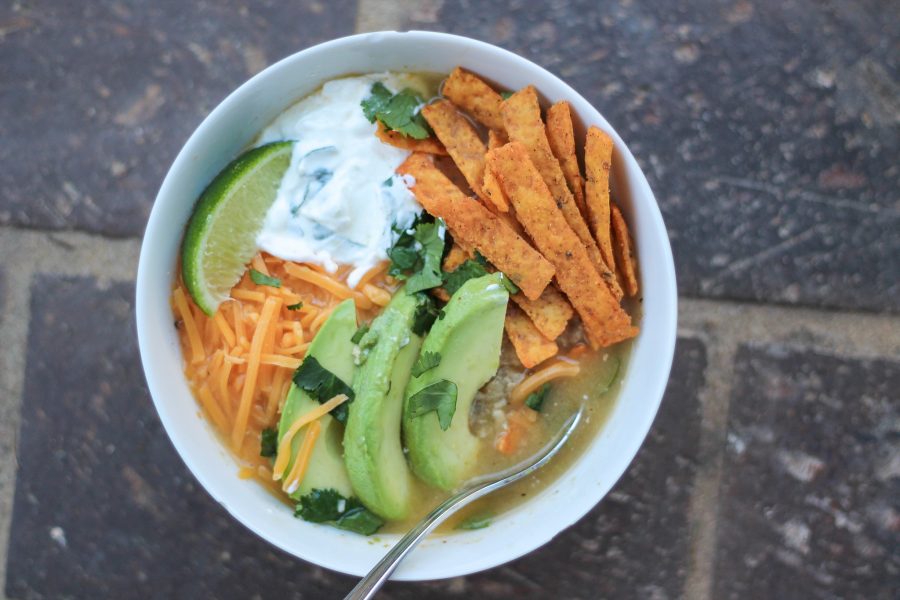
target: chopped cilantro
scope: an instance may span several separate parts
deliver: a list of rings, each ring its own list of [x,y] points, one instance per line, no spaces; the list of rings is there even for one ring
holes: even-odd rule
[[[454,382],[447,380],[440,380],[421,389],[410,397],[408,407],[412,418],[419,417],[433,411],[436,411],[441,429],[445,432],[450,426],[456,409],[458,388]]]
[[[483,265],[475,260],[469,259],[461,264],[455,271],[444,273],[444,289],[452,296],[466,282],[471,279],[477,278],[489,274]]]
[[[418,377],[424,373],[438,366],[441,361],[441,357],[440,353],[427,351],[421,354],[412,368],[411,373],[414,377]]]
[[[442,221],[426,222],[419,216],[409,229],[400,231],[397,240],[387,253],[391,261],[389,275],[401,280],[407,280],[407,293],[413,293],[439,286],[442,282],[440,263],[445,249],[446,243],[444,239],[445,227]]]
[[[502,91],[504,92],[500,92],[501,97],[505,100],[511,97],[516,92],[512,91]]]
[[[260,436],[260,456],[265,457],[275,457],[277,451],[278,437],[277,430],[273,428],[262,429]]]
[[[463,520],[454,528],[458,530],[476,530],[488,527],[492,521],[492,515],[488,514],[482,514],[478,515],[474,515]]]
[[[525,401],[525,405],[535,411],[540,412],[543,404],[551,387],[548,382],[536,391],[529,394]]]
[[[442,311],[438,310],[433,299],[428,294],[420,293],[417,296],[417,304],[411,328],[413,333],[420,336],[424,336],[430,329],[436,319]]]
[[[414,91],[408,88],[392,95],[388,89],[380,82],[376,82],[372,87],[369,96],[360,103],[366,118],[371,122],[380,121],[387,129],[397,131],[406,136],[416,139],[425,139],[431,135],[431,130],[419,111],[423,101],[421,97]]]
[[[354,392],[350,386],[322,366],[315,357],[307,356],[295,372],[293,378],[293,382],[321,404],[340,394],[348,395],[349,400],[334,408],[330,413],[335,419],[342,423],[346,423],[348,412],[348,403],[354,399]]]
[[[375,82],[370,91],[370,95],[366,98],[362,100],[361,105],[364,115],[370,123],[374,123],[379,112],[384,109],[391,98],[392,94],[381,82]]]
[[[364,335],[368,332],[370,328],[369,324],[365,323],[358,328],[351,338],[351,343],[358,345],[362,339]]]
[[[365,535],[370,535],[376,532],[384,523],[382,519],[364,507],[360,501],[354,497],[346,498],[334,489],[322,489],[316,488],[300,498],[295,510],[295,516],[314,523],[325,523],[346,530]]]
[[[291,311],[296,311],[301,309],[304,305],[302,301],[295,304],[287,305],[287,309]]]
[[[383,187],[392,187],[393,185],[393,176],[387,178],[382,184]]]
[[[269,276],[255,269],[251,268],[250,271],[250,277],[254,284],[279,288],[281,287],[281,280],[277,278]]]

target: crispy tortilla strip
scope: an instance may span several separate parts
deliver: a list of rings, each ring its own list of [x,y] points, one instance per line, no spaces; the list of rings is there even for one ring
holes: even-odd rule
[[[530,159],[524,144],[512,142],[488,154],[488,168],[493,169],[520,221],[540,251],[556,268],[557,282],[581,318],[589,341],[594,348],[607,346],[637,335],[638,329],[632,326],[630,317],[620,306],[609,288],[592,267],[589,256],[576,235],[569,226],[537,169]]]
[[[626,223],[620,209],[615,203],[611,203],[611,222],[613,234],[613,247],[618,271],[622,276],[624,290],[630,297],[638,294],[638,282],[636,274],[636,265],[632,240]]]
[[[508,212],[509,208],[508,203],[494,175],[491,171],[486,169],[484,173],[483,190],[485,194],[485,199],[491,203],[496,208],[497,212],[504,213]],[[498,132],[492,129],[488,133],[488,150],[500,147],[508,141],[504,133]]]
[[[420,140],[406,136],[396,131],[386,129],[384,125],[379,120],[376,132],[376,136],[383,142],[401,149],[416,152],[421,152],[438,155],[448,155],[447,151],[443,145],[437,140],[431,137]]]
[[[512,295],[511,298],[528,316],[542,335],[550,340],[555,340],[564,332],[574,312],[572,307],[565,297],[554,285],[549,285],[538,300],[531,300],[520,293]]]
[[[492,129],[488,130],[488,150],[493,150],[491,149],[497,148],[505,144],[509,141],[505,133]]]
[[[507,306],[507,313],[504,325],[507,335],[511,342],[520,361],[524,367],[531,368],[547,359],[556,355],[559,349],[555,342],[544,337],[524,312],[512,303]]]
[[[587,216],[584,197],[584,183],[580,170],[577,157],[573,123],[571,113],[571,107],[567,101],[560,101],[549,108],[546,117],[546,124],[547,136],[552,152],[559,162],[568,185],[574,196],[576,204],[583,217]]]
[[[469,252],[461,247],[458,243],[454,243],[450,250],[444,258],[442,267],[445,272],[450,272],[455,270],[472,256]]]
[[[457,66],[451,73],[444,83],[442,90],[443,95],[456,105],[471,115],[480,123],[493,130],[503,131],[504,126],[500,111],[500,106],[503,100],[499,93],[478,77]]]
[[[499,217],[491,212],[477,201],[468,197],[435,167],[428,155],[414,152],[398,169],[398,173],[412,175],[416,182],[412,190],[418,201],[430,214],[443,219],[458,243],[466,249],[478,250],[493,265],[508,276],[529,299],[538,299],[549,283],[555,272],[553,265],[516,233]]]
[[[482,186],[484,178],[484,159],[487,149],[470,122],[447,100],[440,100],[423,108],[421,113],[434,131],[437,137],[447,150],[473,191],[480,197],[484,197]]]
[[[578,236],[598,274],[606,281],[617,298],[621,298],[621,291],[610,268],[605,262],[575,202],[574,197],[569,189],[558,160],[553,154],[548,141],[535,88],[530,85],[514,94],[501,104],[501,111],[510,141],[520,142],[526,149],[532,162],[538,170],[570,227]]]
[[[611,164],[613,145],[611,137],[595,126],[591,126],[588,130],[585,149],[585,160],[586,184],[585,199],[588,217],[594,234],[603,254],[604,259],[613,271],[615,266],[610,235],[611,231],[610,213],[609,176]]]

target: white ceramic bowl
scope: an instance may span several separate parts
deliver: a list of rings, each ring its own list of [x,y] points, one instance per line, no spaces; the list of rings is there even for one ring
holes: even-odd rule
[[[386,534],[372,539],[295,519],[289,509],[254,482],[237,478],[237,464],[199,413],[182,372],[182,359],[169,302],[182,233],[196,199],[207,183],[277,115],[326,81],[343,75],[392,70],[447,72],[459,64],[513,90],[533,83],[546,101],[568,100],[584,126],[594,124],[609,132],[617,144],[613,162],[614,192],[636,237],[644,302],[644,318],[621,394],[605,428],[573,466],[555,484],[482,530],[428,538],[398,569],[395,579],[420,580],[459,576],[499,565],[537,548],[575,522],[601,500],[627,468],[645,438],[658,409],[670,371],[676,335],[677,296],[673,261],[664,222],[646,179],[624,142],[595,108],[564,82],[527,59],[486,43],[447,34],[424,32],[383,32],[346,37],[303,50],[267,68],[234,91],[203,121],[178,155],[159,191],[143,240],[136,286],[136,313],[140,352],[149,388],[164,427],[185,463],[208,492],[242,523],[269,542],[298,557],[336,571],[362,576],[398,537]]]

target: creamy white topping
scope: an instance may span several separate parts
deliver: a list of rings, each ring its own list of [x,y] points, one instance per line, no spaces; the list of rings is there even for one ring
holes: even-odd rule
[[[405,230],[422,209],[406,185],[414,183],[393,173],[410,153],[383,143],[374,134],[377,127],[364,117],[360,103],[369,96],[373,83],[380,80],[392,93],[415,84],[410,76],[402,74],[377,74],[333,80],[283,113],[260,134],[257,144],[296,139],[290,166],[283,179],[275,202],[267,214],[264,226],[257,238],[258,248],[286,260],[318,263],[332,273],[341,265],[354,266],[347,283],[354,287],[365,272],[387,257],[387,251],[395,240],[394,225]]]

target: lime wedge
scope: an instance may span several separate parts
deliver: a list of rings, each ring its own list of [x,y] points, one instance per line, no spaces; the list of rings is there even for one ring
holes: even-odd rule
[[[268,210],[275,200],[283,176],[290,164],[293,141],[271,143],[247,151],[232,162],[216,176],[200,196],[188,225],[182,245],[182,273],[187,289],[196,303],[205,313],[212,315],[220,303],[228,297],[231,289],[239,280],[249,262],[257,251],[256,238],[263,225]]]

